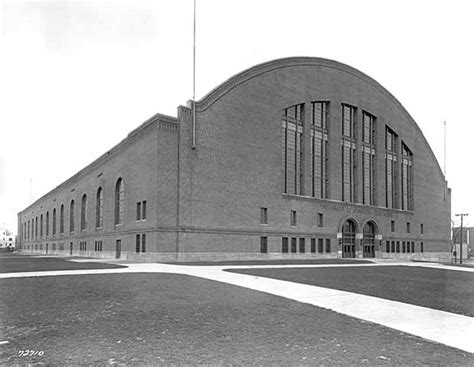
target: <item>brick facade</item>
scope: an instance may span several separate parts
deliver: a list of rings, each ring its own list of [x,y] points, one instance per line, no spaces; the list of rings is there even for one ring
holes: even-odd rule
[[[351,67],[329,60],[314,58],[289,58],[258,65],[231,78],[196,103],[196,149],[192,147],[192,109],[180,105],[177,118],[156,115],[133,132],[114,149],[18,214],[20,244],[24,251],[44,251],[52,252],[52,243],[65,243],[66,248],[55,253],[70,252],[69,245],[72,241],[74,255],[116,256],[116,240],[121,239],[121,257],[147,261],[232,258],[342,257],[341,238],[345,221],[349,219],[355,224],[354,257],[365,256],[362,246],[364,242],[363,228],[368,221],[374,225],[376,238],[371,256],[391,258],[450,258],[450,192],[437,162],[421,131],[408,113],[390,93],[374,80]],[[284,175],[282,164],[282,111],[287,107],[303,103],[309,107],[313,101],[326,101],[329,107],[328,160],[328,199],[311,198],[311,175],[309,139],[310,108],[305,108],[301,169],[302,195],[285,194],[283,189]],[[403,142],[413,152],[413,210],[386,208],[385,155],[385,129],[386,125],[398,135],[398,153]],[[342,202],[342,162],[341,141],[342,103],[356,107],[355,203]],[[362,110],[376,117],[375,154],[375,206],[362,204],[362,177],[361,130]],[[24,234],[28,222],[47,212],[62,203],[66,206],[66,227],[64,235],[33,237]],[[114,226],[114,186],[119,176],[123,179],[125,190],[125,221],[123,226]],[[95,197],[98,186],[104,187],[104,228],[95,229]],[[79,230],[81,196],[87,192],[89,227],[84,231]],[[135,205],[143,200],[147,201],[147,221],[135,221]],[[75,198],[76,228],[75,233],[69,233],[69,202]],[[146,253],[136,253],[135,248],[136,234],[146,234]],[[260,224],[261,208],[267,208],[267,224]],[[283,237],[288,237],[290,251],[282,253]],[[103,239],[102,252],[94,251],[94,242]],[[297,224],[291,226],[290,211],[296,211]],[[266,237],[266,252],[261,253],[261,237]],[[87,251],[79,251],[79,242],[87,241]],[[319,239],[324,241],[323,252],[318,251]],[[296,252],[291,252],[292,243],[296,241]],[[401,156],[396,163],[401,173]],[[322,213],[322,227],[317,223]],[[312,252],[312,242],[317,248]]]

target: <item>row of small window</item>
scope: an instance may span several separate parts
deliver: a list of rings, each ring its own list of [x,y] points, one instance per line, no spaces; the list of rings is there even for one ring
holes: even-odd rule
[[[264,207],[260,208],[260,224],[268,224],[268,208],[262,208]],[[290,213],[290,225],[293,226],[297,226],[297,213],[295,210],[291,210]],[[321,228],[322,227],[324,226],[324,218],[323,213],[318,213],[317,216],[317,226]]]
[[[389,253],[415,253],[415,242],[413,241],[388,241],[387,239],[386,244],[386,252]],[[420,242],[420,252],[424,252],[424,246],[423,242]]]
[[[268,208],[263,208],[263,206],[260,210],[260,224],[268,224]],[[297,226],[297,212],[294,210],[290,210],[290,226]],[[317,226],[321,228],[324,226],[324,218],[323,213],[317,213]],[[407,221],[406,226],[406,232],[411,234],[411,223]],[[391,232],[395,232],[396,228],[394,219],[391,222]],[[420,225],[420,234],[424,234],[424,226],[422,222]]]
[[[43,244],[37,244],[33,245],[25,245],[23,248],[27,250],[43,250]],[[51,246],[51,250],[55,251],[57,249],[61,251],[65,250],[64,249],[64,243],[59,243],[61,244],[56,245],[56,243],[52,243]],[[45,248],[48,249],[49,244],[46,244]]]
[[[124,186],[123,181],[120,177],[116,183],[115,198],[115,219],[114,224],[119,225],[123,223],[124,211]],[[38,216],[31,219],[31,225],[29,220],[22,225],[23,239],[27,239],[38,238]],[[104,191],[102,187],[99,187],[96,196],[96,228],[102,228],[103,224],[103,211]],[[86,193],[82,195],[81,215],[81,230],[86,230],[88,221],[87,214],[87,205],[88,201]],[[141,201],[136,203],[136,221],[145,221],[147,216],[147,201]],[[72,233],[75,229],[75,221],[74,214],[75,202],[73,198],[70,204],[70,218],[69,231]],[[60,214],[59,229],[60,233],[64,233],[64,203],[60,208]],[[56,208],[54,208],[52,218],[52,234],[56,235]],[[43,237],[43,231],[44,225],[43,218],[43,214],[40,214],[39,237]],[[49,236],[49,210],[46,213],[46,236]]]
[[[406,233],[411,233],[411,224],[410,222],[406,222]],[[391,232],[395,232],[396,230],[395,222],[393,219],[391,222]],[[422,223],[420,223],[420,234],[424,234],[424,224]]]
[[[286,237],[282,237],[281,252],[284,253],[306,253],[306,238]],[[331,239],[311,238],[310,241],[310,247],[309,251],[312,253],[331,253]],[[260,253],[268,253],[268,237],[262,236],[260,239]]]

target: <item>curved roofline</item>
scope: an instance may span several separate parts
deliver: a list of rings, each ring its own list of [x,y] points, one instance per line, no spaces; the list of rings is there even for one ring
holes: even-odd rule
[[[394,103],[412,124],[421,136],[437,167],[441,177],[446,181],[438,161],[426,139],[423,133],[416,122],[396,97],[391,94],[388,90],[375,80],[366,74],[350,66],[334,60],[316,57],[289,57],[274,60],[255,65],[231,77],[213,89],[196,103],[196,108],[197,112],[205,112],[209,107],[238,86],[254,78],[266,73],[276,70],[290,67],[301,66],[322,66],[328,68],[336,69],[347,73],[364,81],[376,88],[394,102]]]

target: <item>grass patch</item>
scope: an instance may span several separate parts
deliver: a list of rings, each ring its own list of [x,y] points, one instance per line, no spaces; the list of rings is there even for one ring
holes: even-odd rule
[[[378,266],[376,267],[307,268],[261,269],[232,269],[226,270],[232,272],[260,276],[352,292],[411,304],[474,317],[474,273],[417,267],[401,266]]]
[[[72,262],[62,258],[52,257],[36,257],[16,255],[11,254],[8,256],[0,256],[0,273],[23,272],[44,271],[67,270],[94,269],[99,269],[122,268],[127,266],[120,266],[122,265],[92,262]]]
[[[0,280],[0,316],[3,340],[10,340],[9,344],[1,346],[0,364],[5,365],[33,363],[57,365],[89,364],[160,365],[359,365],[468,365],[474,363],[473,355],[380,326],[312,306],[259,292],[194,277],[170,274],[111,274],[13,279]],[[18,351],[26,349],[43,350],[44,356],[32,358],[18,357]]]
[[[280,259],[278,260],[250,260],[206,261],[182,262],[165,262],[165,264],[176,265],[205,266],[210,266],[214,265],[219,266],[246,265],[301,265],[305,264],[310,265],[341,264],[368,264],[374,262],[367,260],[358,260],[336,259]]]

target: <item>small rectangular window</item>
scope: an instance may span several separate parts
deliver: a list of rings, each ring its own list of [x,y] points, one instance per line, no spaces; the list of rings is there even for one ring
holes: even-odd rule
[[[139,253],[140,251],[140,236],[138,233],[136,236],[136,252]]]
[[[146,234],[142,234],[142,252],[145,253],[146,251]]]
[[[141,202],[137,202],[136,205],[136,221],[140,221],[141,219]]]
[[[318,213],[318,220],[317,224],[319,228],[323,227],[324,225],[324,220],[323,213]]]
[[[290,219],[291,226],[297,226],[297,215],[295,210],[291,210]]]
[[[301,253],[305,253],[305,238],[300,238],[299,241],[299,252]]]
[[[424,226],[422,222],[420,225],[420,234],[424,234]]]
[[[315,253],[316,251],[316,240],[315,238],[311,238],[311,253]]]
[[[326,253],[331,253],[331,239],[326,239]]]
[[[409,234],[411,229],[410,226],[410,222],[407,222],[406,227],[407,234],[408,232]]]
[[[262,207],[260,211],[260,224],[268,224],[268,209]]]
[[[395,232],[395,222],[393,219],[391,222],[391,232]]]
[[[296,253],[297,251],[297,238],[291,238],[291,251],[292,253]]]
[[[267,237],[260,237],[260,252],[262,253],[266,253],[268,252],[267,241]]]
[[[323,244],[324,240],[322,239],[318,239],[318,253],[323,253],[323,248],[324,242]]]
[[[288,253],[288,237],[282,237],[282,253]]]
[[[147,203],[148,202],[144,201],[142,203],[142,220],[146,220],[147,216]]]

